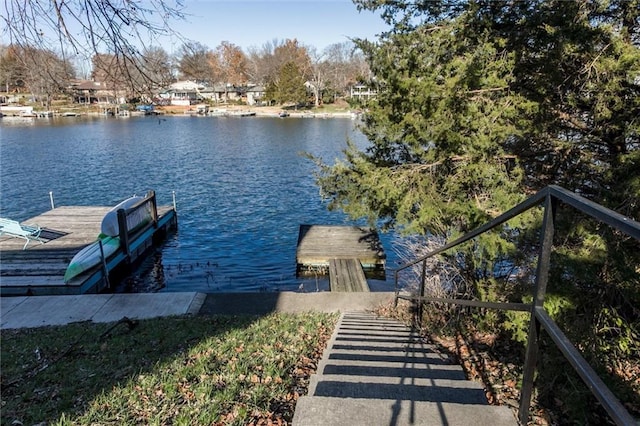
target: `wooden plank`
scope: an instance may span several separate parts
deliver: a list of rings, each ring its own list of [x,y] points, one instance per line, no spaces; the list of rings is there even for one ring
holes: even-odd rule
[[[370,291],[364,272],[360,263],[357,259],[330,259],[329,264],[330,287],[331,291],[342,292],[368,292]]]
[[[339,275],[337,259],[332,259],[329,263],[330,288],[331,292],[339,292],[346,291],[344,287],[344,283],[341,276]]]
[[[53,250],[28,250],[8,251],[3,248],[5,247],[0,247],[0,251],[1,255],[0,262],[3,263],[22,262],[43,259],[47,259],[64,258],[69,256],[73,257],[78,250],[76,248]]]
[[[40,266],[44,268],[48,268],[54,265],[68,265],[71,258],[66,256],[64,257],[58,257],[56,258],[48,257],[40,259],[23,260],[17,259],[13,261],[8,262],[3,259],[0,263],[0,270],[10,270],[13,268],[22,268],[26,266],[30,266],[35,265]]]
[[[0,281],[2,287],[18,287],[41,286],[45,285],[50,286],[64,286],[66,285],[63,280],[63,275],[56,276],[1,276]]]
[[[0,264],[0,276],[23,275],[21,276],[30,275],[52,275],[55,273],[63,276],[69,265],[69,262],[58,262],[56,263],[36,264],[22,265],[14,264],[10,265]]]

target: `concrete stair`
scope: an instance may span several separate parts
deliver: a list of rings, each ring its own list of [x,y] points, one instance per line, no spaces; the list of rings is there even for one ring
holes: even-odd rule
[[[298,399],[293,420],[293,425],[304,426],[337,425],[475,425],[518,425],[514,415],[509,408],[488,405],[482,384],[466,380],[461,367],[453,364],[432,346],[427,344],[409,328],[396,321],[377,317],[369,313],[353,312],[343,314],[318,366],[318,372],[311,378],[308,395]]]

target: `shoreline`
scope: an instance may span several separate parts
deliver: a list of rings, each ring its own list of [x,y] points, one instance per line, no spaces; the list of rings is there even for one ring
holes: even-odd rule
[[[161,106],[156,108],[156,112],[160,114],[175,116],[201,116],[205,117],[218,116],[251,116],[279,118],[357,118],[358,112],[347,109],[330,111],[315,110],[291,110],[281,107],[256,107],[252,108],[245,105],[228,105],[209,109],[208,113],[198,113],[198,110],[192,107],[183,107],[169,106],[165,107]],[[282,117],[279,115],[284,112],[288,115]]]
[[[327,111],[317,110],[288,110],[284,108],[276,107],[259,107],[251,108],[244,105],[226,106],[212,109],[205,113],[192,108],[193,106],[187,107],[171,106],[165,107],[161,106],[157,107],[153,113],[147,114],[136,111],[129,111],[125,114],[106,114],[102,112],[94,110],[66,111],[45,111],[47,112],[36,111],[32,114],[24,115],[0,115],[0,118],[9,119],[18,119],[57,118],[90,117],[126,117],[130,116],[159,115],[178,117],[182,116],[187,117],[248,117],[253,116],[258,117],[283,118],[345,118],[356,119],[361,113],[361,111],[353,111],[348,109]],[[282,113],[287,114],[282,117]]]

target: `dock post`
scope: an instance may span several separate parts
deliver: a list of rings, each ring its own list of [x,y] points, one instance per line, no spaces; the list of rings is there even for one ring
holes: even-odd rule
[[[54,203],[53,192],[54,191],[49,191],[49,193],[51,208],[52,210],[55,209]]]
[[[172,193],[173,208],[174,214],[173,218],[172,225],[174,228],[175,229],[177,229],[178,224],[177,215],[177,207],[176,194],[175,189]]]
[[[130,261],[131,257],[130,249],[129,244],[129,238],[127,226],[127,217],[125,209],[120,209],[117,211],[117,215],[119,230],[120,243],[128,261]]]
[[[156,191],[150,190],[147,195],[147,196],[151,201],[151,211],[152,221],[154,228],[157,228],[158,219],[157,206],[157,202],[155,192]]]

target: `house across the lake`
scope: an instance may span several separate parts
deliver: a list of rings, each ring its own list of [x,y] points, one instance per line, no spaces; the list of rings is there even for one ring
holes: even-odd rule
[[[125,90],[119,90],[118,88],[110,86],[103,82],[99,82],[88,80],[73,80],[68,88],[72,94],[75,102],[82,104],[121,104],[126,103]]]
[[[246,101],[246,89],[238,88],[234,86],[221,84],[210,86],[192,81],[180,81],[170,85],[167,90],[159,94],[160,99],[168,100],[171,105],[182,106],[188,106],[201,103],[204,101],[210,101],[214,103],[237,102]]]
[[[265,95],[266,89],[262,86],[257,85],[248,87],[245,91],[246,99],[246,103],[251,106],[259,106],[264,104]]]
[[[363,101],[369,100],[377,95],[377,90],[373,89],[366,85],[358,84],[351,87],[350,94],[351,98],[354,98]]]
[[[262,106],[267,104],[265,87],[261,85],[249,84],[245,86],[238,87],[231,84],[221,84],[209,85],[202,82],[184,80],[173,83],[154,97],[158,104],[188,107],[204,103],[210,104],[223,104],[230,103],[243,104],[251,106]],[[102,104],[104,108],[127,103],[127,90],[108,83],[89,80],[74,80],[68,88],[73,95],[75,102],[82,104]],[[362,84],[351,87],[350,97],[365,101],[377,95],[376,90]],[[306,87],[310,90],[313,86],[307,82]]]
[[[192,81],[180,81],[170,85],[166,91],[160,93],[159,96],[162,99],[168,100],[171,105],[184,106],[188,106],[194,103],[198,103],[205,99],[201,92],[205,89],[205,86]]]

